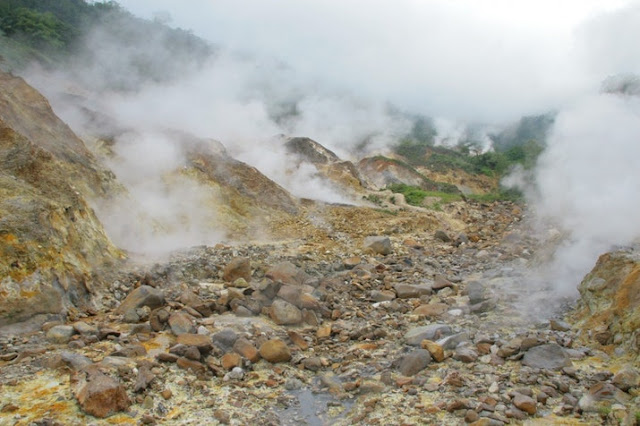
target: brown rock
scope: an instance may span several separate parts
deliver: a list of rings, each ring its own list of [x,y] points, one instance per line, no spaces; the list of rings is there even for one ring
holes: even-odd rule
[[[172,396],[172,391],[168,388],[166,388],[160,393],[162,397],[166,400],[170,399]]]
[[[537,411],[536,402],[533,398],[520,394],[516,394],[513,399],[513,403],[515,407],[533,416]]]
[[[360,264],[362,261],[361,257],[356,256],[354,257],[350,257],[346,259],[343,260],[343,266],[347,269],[352,269],[356,266]]]
[[[453,287],[453,284],[442,275],[439,274],[434,277],[433,289],[436,290],[440,290],[447,287]]]
[[[290,303],[284,300],[280,299],[276,299],[272,304],[270,311],[270,316],[275,323],[279,325],[293,325],[298,324],[302,322],[302,313],[297,307]]]
[[[428,350],[431,355],[436,362],[441,362],[445,359],[445,355],[443,347],[437,343],[427,339],[426,339],[421,342],[421,348]]]
[[[83,411],[96,417],[105,418],[114,414],[128,409],[131,403],[127,395],[124,387],[116,380],[100,372],[94,372],[90,374],[80,372],[75,375],[73,380],[75,381],[74,392],[76,398]]]
[[[172,331],[176,336],[187,333],[194,333],[195,329],[189,315],[183,312],[173,312],[170,317],[168,321]]]
[[[262,358],[272,363],[285,362],[289,361],[291,358],[291,354],[289,349],[287,345],[281,340],[276,338],[267,341],[260,346],[259,352]]]
[[[179,357],[177,361],[177,365],[181,368],[186,370],[190,370],[198,374],[206,372],[206,368],[200,361],[191,360],[183,357]]]
[[[234,352],[230,352],[222,356],[221,360],[221,364],[223,368],[227,370],[231,370],[235,367],[241,366],[242,362],[240,355]]]
[[[437,317],[447,312],[448,305],[444,303],[429,303],[431,304],[426,304],[418,306],[413,312],[414,314],[418,315],[432,318]]]
[[[247,282],[251,281],[251,267],[249,258],[240,257],[236,257],[227,264],[223,270],[223,279],[228,282],[235,282],[238,278],[242,278]]]
[[[190,333],[185,333],[177,336],[176,342],[188,346],[195,346],[199,350],[202,355],[208,354],[213,348],[213,344],[211,338],[207,335],[196,334]]]
[[[301,285],[305,283],[309,278],[307,274],[290,262],[282,262],[270,268],[266,273],[266,277],[274,281],[278,281],[284,284]]]
[[[307,350],[309,346],[302,336],[298,333],[294,331],[288,331],[288,335],[291,340],[296,346],[302,350]]]
[[[316,333],[316,337],[320,339],[322,339],[327,338],[331,336],[332,328],[331,324],[327,323],[319,327]]]
[[[137,378],[136,376],[136,381],[134,385],[134,392],[139,392],[146,389],[149,385],[156,377],[156,376],[151,370],[148,365],[144,365],[139,368]]]
[[[125,298],[116,311],[117,314],[123,314],[128,311],[143,307],[144,306],[148,306],[153,309],[160,307],[165,303],[163,291],[146,285],[142,285],[134,290]]]
[[[240,338],[233,344],[233,350],[245,358],[253,363],[259,362],[260,356],[259,352],[257,349],[250,341],[245,338]]]

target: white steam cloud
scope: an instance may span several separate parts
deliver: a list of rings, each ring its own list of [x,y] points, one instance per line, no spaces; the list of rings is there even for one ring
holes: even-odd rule
[[[574,289],[581,277],[612,244],[625,244],[640,233],[633,213],[640,180],[632,160],[638,157],[638,99],[613,95],[589,95],[610,74],[640,73],[640,54],[635,45],[640,35],[640,2],[627,0],[510,1],[504,0],[473,1],[401,0],[390,2],[371,0],[301,2],[297,0],[196,0],[186,3],[173,0],[120,0],[122,5],[138,15],[173,23],[223,47],[211,60],[176,69],[173,56],[162,49],[161,40],[152,40],[142,46],[119,50],[110,49],[108,32],[96,32],[92,44],[93,66],[85,66],[80,83],[116,80],[137,90],[124,93],[102,92],[88,100],[92,109],[103,112],[122,128],[136,130],[118,137],[116,154],[125,161],[111,166],[154,219],[177,231],[184,222],[168,223],[171,217],[186,217],[194,224],[210,223],[215,218],[181,210],[183,204],[203,202],[204,193],[184,190],[168,194],[159,182],[166,171],[182,166],[181,149],[162,136],[167,129],[177,129],[199,137],[220,140],[232,156],[249,163],[296,195],[340,202],[348,200],[306,166],[282,166],[295,164],[276,135],[310,136],[345,159],[364,146],[369,153],[381,150],[411,129],[411,123],[396,110],[434,117],[440,143],[450,143],[468,135],[468,123],[483,123],[487,131],[527,115],[560,111],[535,176],[537,190],[531,204],[541,220],[551,221],[570,235],[549,269],[561,288]],[[182,78],[160,83],[144,82],[132,69],[132,54],[158,58]],[[207,243],[217,235],[187,234],[187,243]],[[51,85],[33,80],[48,95]],[[76,115],[68,111],[62,117],[73,123]],[[477,135],[488,146],[482,128]]]
[[[616,245],[628,245],[640,236],[640,222],[638,216],[640,185],[640,170],[636,162],[640,155],[640,98],[614,94],[602,94],[584,98],[558,115],[549,140],[549,146],[539,159],[538,167],[535,173],[536,193],[530,194],[531,204],[539,221],[556,227],[568,236],[555,251],[551,264],[544,265],[543,280],[557,288],[562,294],[569,295],[575,294],[577,284],[592,267],[598,256]]]

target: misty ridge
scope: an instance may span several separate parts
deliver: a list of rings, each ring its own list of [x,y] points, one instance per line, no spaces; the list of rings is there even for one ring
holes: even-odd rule
[[[191,179],[173,173],[185,167],[193,146],[182,142],[192,137],[208,141],[209,148],[254,167],[294,195],[326,202],[358,204],[361,200],[322,177],[312,165],[297,162],[282,142],[289,136],[310,137],[345,160],[357,161],[363,157],[390,153],[400,145],[466,147],[480,155],[535,140],[545,148],[534,163],[505,172],[504,187],[517,187],[524,193],[540,238],[554,241],[554,253],[550,262],[531,274],[537,284],[554,286],[571,295],[579,279],[590,269],[598,255],[616,245],[632,244],[640,235],[635,206],[640,187],[639,173],[634,160],[640,155],[639,138],[638,58],[615,35],[639,27],[640,6],[633,4],[587,21],[578,30],[580,65],[589,71],[575,75],[581,86],[562,98],[552,94],[532,110],[517,111],[522,117],[494,115],[490,121],[479,110],[476,119],[467,111],[459,117],[442,115],[435,103],[431,110],[412,109],[416,102],[392,101],[376,92],[346,87],[298,70],[285,59],[258,52],[235,51],[200,39],[187,31],[168,27],[161,15],[154,22],[137,18],[113,4],[73,44],[71,53],[61,61],[31,66],[23,75],[49,98],[57,114],[81,136],[128,189],[127,196],[95,205],[99,215],[116,244],[134,251],[161,251],[190,245],[212,244],[225,238],[215,227],[216,212],[197,207],[219,203],[218,195]],[[496,86],[496,99],[477,99],[484,91],[469,91],[470,104],[500,102],[504,97]],[[458,93],[447,103],[464,104]],[[176,130],[189,136],[175,138]],[[572,78],[560,74],[559,82]],[[176,177],[169,186],[167,175]]]

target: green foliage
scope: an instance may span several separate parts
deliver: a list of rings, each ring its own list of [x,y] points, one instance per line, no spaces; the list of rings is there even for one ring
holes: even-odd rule
[[[499,191],[483,194],[474,194],[467,196],[468,199],[473,200],[478,202],[491,203],[497,201],[509,201],[513,202],[518,203],[523,201],[523,195],[521,191],[515,188],[502,188],[502,187],[497,190]]]
[[[380,195],[372,194],[370,194],[366,196],[361,197],[365,200],[377,205],[382,205],[383,203],[382,197],[378,196]]]
[[[555,121],[555,113],[547,113],[547,114],[532,116],[524,116],[514,125],[507,128],[501,132],[490,136],[493,142],[494,147],[499,151],[505,151],[512,147],[523,145],[532,140],[536,141],[544,146],[549,131]]]
[[[422,206],[425,198],[430,197],[439,198],[441,202],[433,204],[435,205],[448,203],[461,200],[461,196],[459,193],[455,193],[436,191],[428,191],[415,186],[407,185],[402,183],[388,185],[387,190],[388,189],[395,193],[399,193],[403,194],[407,203],[416,206]]]

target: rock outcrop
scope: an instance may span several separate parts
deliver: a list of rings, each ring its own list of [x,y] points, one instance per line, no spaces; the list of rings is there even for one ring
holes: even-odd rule
[[[92,197],[105,197],[119,189],[112,174],[99,166],[92,155],[75,135],[53,112],[45,98],[21,79],[5,73],[0,73],[0,294],[3,300],[0,310],[0,326],[22,321],[39,314],[59,314],[71,307],[87,307],[102,285],[101,274],[105,266],[115,263],[120,255],[107,237],[90,204]]]
[[[574,319],[592,344],[609,345],[615,342],[624,344],[630,352],[636,354],[640,345],[640,334],[638,330],[640,326],[640,254],[636,248],[630,248],[605,254],[600,257],[592,271],[586,276],[579,286],[580,298]]]

